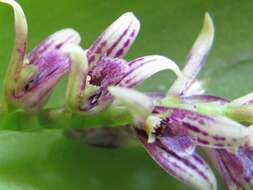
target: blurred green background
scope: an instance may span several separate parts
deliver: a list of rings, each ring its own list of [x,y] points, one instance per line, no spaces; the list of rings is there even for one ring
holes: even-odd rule
[[[216,31],[215,43],[206,65],[199,77],[208,79],[208,93],[220,95],[230,98],[234,98],[249,92],[253,89],[253,34],[253,0],[247,0],[240,1],[234,0],[187,0],[183,1],[175,0],[120,0],[70,0],[19,0],[28,18],[29,30],[29,51],[40,41],[53,32],[66,27],[71,27],[79,31],[83,39],[82,43],[83,47],[88,47],[105,28],[124,12],[133,11],[141,21],[142,27],[136,42],[126,58],[129,60],[139,56],[151,54],[163,54],[174,60],[182,67],[187,54],[201,27],[204,14],[208,10],[215,21]],[[125,190],[157,190],[164,189],[183,190],[190,189],[168,175],[158,167],[141,147],[128,147],[118,150],[104,150],[86,146],[69,140],[63,136],[59,130],[45,130],[37,132],[18,132],[6,131],[0,133],[0,190],[68,190],[72,189],[79,190],[114,190],[118,189]],[[3,90],[2,81],[8,62],[12,45],[13,27],[13,16],[11,8],[0,3],[0,89]],[[169,87],[174,79],[173,73],[162,72],[137,87],[145,91],[157,90],[164,91]],[[66,79],[61,82],[47,106],[54,106],[61,105]],[[14,122],[27,122],[20,119]]]

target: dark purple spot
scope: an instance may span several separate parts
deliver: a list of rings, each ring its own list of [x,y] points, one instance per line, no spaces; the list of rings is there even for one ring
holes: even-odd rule
[[[56,45],[56,47],[54,48],[59,49],[62,47],[63,43],[58,43],[60,44]]]
[[[224,147],[224,145],[222,144],[217,144],[219,143],[213,145],[216,145],[214,146],[220,147]]]
[[[219,141],[225,141],[227,139],[225,137],[215,136],[213,136],[213,139]]]
[[[209,134],[207,132],[203,131],[202,130],[202,134],[205,136],[209,136]]]
[[[205,145],[209,145],[210,143],[208,141],[198,138],[197,137],[197,141]]]
[[[93,55],[89,57],[88,60],[89,63],[93,62],[95,59],[95,55]]]
[[[135,30],[133,30],[130,36],[131,37],[135,37]]]
[[[110,48],[109,50],[108,48],[107,55],[109,56],[112,52],[113,50],[120,42],[127,33],[129,29],[130,26],[128,26],[128,27],[116,41]]]

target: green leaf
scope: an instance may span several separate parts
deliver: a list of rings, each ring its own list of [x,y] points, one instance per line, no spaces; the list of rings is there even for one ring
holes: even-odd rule
[[[174,183],[175,189],[181,186],[177,183],[157,166],[141,148],[131,148],[114,150],[110,150],[91,148],[81,144],[71,141],[63,136],[61,131],[51,130],[50,131],[36,132],[31,133],[23,132],[12,132],[6,131],[1,133],[0,138],[0,153],[0,189],[11,190],[49,190],[90,189],[95,190],[106,189],[115,190],[120,187],[123,190],[136,189],[154,189],[158,187],[167,187]]]

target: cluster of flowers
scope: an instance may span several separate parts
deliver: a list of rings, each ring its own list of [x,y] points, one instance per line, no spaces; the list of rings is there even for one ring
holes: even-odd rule
[[[27,36],[27,25],[25,16],[19,4],[13,0],[0,0],[0,2],[7,3],[13,7],[15,15],[15,27],[14,46],[9,67],[6,75],[5,86],[6,101],[10,110],[21,108],[28,112],[37,113],[43,108],[55,86],[67,72],[69,77],[65,99],[64,112],[87,113],[91,114],[103,111],[114,104],[118,104],[127,108],[132,116],[132,123],[129,123],[141,143],[153,159],[167,172],[178,179],[198,189],[215,190],[217,186],[216,178],[211,168],[198,153],[200,151],[208,156],[212,164],[216,167],[223,177],[228,189],[240,189],[244,188],[253,189],[253,129],[251,125],[253,121],[253,93],[232,101],[216,96],[204,95],[205,91],[202,82],[196,78],[204,63],[212,44],[214,36],[214,28],[212,20],[209,14],[205,15],[203,27],[188,56],[185,67],[181,71],[175,62],[163,56],[157,55],[151,55],[138,58],[128,62],[123,58],[135,39],[140,29],[140,24],[137,18],[131,13],[125,13],[109,26],[88,49],[84,49],[79,45],[81,37],[74,29],[64,29],[53,34],[33,49],[31,53],[26,54]],[[172,70],[178,77],[165,95],[149,95],[130,89],[154,74],[163,70]]]

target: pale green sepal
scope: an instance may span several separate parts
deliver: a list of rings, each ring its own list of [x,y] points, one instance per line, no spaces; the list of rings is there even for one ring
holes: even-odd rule
[[[152,101],[148,96],[144,95],[144,94],[132,89],[117,87],[109,87],[109,90],[112,95],[120,102],[124,105],[126,106],[129,111],[133,116],[136,123],[141,122],[143,122],[152,111],[153,109],[153,105]]]
[[[186,64],[182,72],[182,76],[178,77],[177,79],[171,87],[168,92],[168,95],[172,95],[170,94],[177,95],[186,94],[188,90],[193,83],[196,78],[197,74],[199,73],[212,46],[214,37],[214,25],[212,20],[209,14],[207,12],[205,15],[203,26],[189,54],[187,59]]]
[[[26,47],[27,40],[27,36],[28,28],[26,18],[24,13],[20,5],[14,0],[0,0],[0,2],[5,3],[13,7],[14,13],[15,22],[14,27],[15,32],[14,37],[14,46],[12,52],[10,61],[6,75],[5,79],[5,83],[6,97],[9,103],[10,101],[8,100],[12,97],[12,92],[9,90],[13,88],[14,87],[15,89],[15,81],[19,80],[18,75],[18,74],[22,67],[24,63]]]

